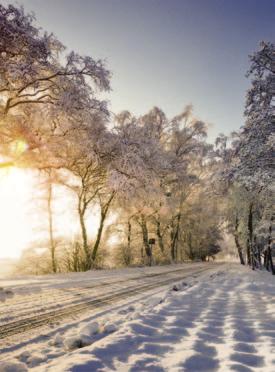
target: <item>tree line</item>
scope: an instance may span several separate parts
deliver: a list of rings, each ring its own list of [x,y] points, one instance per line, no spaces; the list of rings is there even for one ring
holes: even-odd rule
[[[233,234],[241,265],[246,263],[254,269],[264,267],[274,275],[275,269],[273,261],[275,256],[274,235],[274,150],[275,137],[274,133],[275,117],[274,105],[275,69],[275,51],[274,44],[269,42],[261,42],[259,50],[250,56],[251,66],[246,76],[251,78],[251,87],[247,93],[245,105],[245,123],[238,132],[233,133],[229,137],[221,136],[217,139],[218,155],[222,159],[223,169],[219,174],[228,202],[226,211],[230,229]]]
[[[207,144],[207,123],[195,116],[192,105],[187,105],[181,113],[169,119],[160,107],[153,107],[146,115],[136,116],[126,110],[116,115],[110,112],[107,102],[101,97],[110,90],[111,73],[103,61],[71,52],[67,54],[65,46],[53,35],[43,31],[36,26],[34,16],[25,13],[23,8],[0,5],[0,133],[1,153],[9,165],[34,169],[42,175],[46,214],[43,222],[47,228],[47,251],[36,257],[33,250],[25,251],[19,269],[37,273],[67,271],[83,271],[103,266],[108,261],[115,265],[149,265],[190,260],[207,260],[219,252],[223,233],[227,231],[233,234],[241,262],[245,262],[245,243],[248,263],[254,267],[261,265],[261,254],[267,268],[272,269],[271,237],[264,227],[271,226],[271,149],[274,136],[272,129],[271,96],[275,86],[270,76],[274,70],[274,45],[265,42],[260,50],[251,57],[252,88],[248,93],[246,108],[247,123],[232,137],[219,136],[215,145]],[[79,225],[79,234],[73,242],[62,240],[55,236],[54,191],[58,184],[69,191],[75,198]],[[99,210],[99,220],[96,236],[91,239],[87,222],[88,214]],[[107,216],[116,213],[115,223],[106,226]],[[118,242],[108,249],[108,239],[115,235]]]

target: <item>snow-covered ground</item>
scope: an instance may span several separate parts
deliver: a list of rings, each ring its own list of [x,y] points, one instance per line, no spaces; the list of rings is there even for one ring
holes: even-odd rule
[[[100,312],[84,316],[52,328],[43,329],[42,335],[26,340],[21,339],[16,343],[2,346],[2,361],[0,371],[49,371],[53,372],[72,371],[182,371],[197,372],[202,371],[275,372],[275,278],[264,272],[255,272],[236,264],[227,264],[222,266],[212,266],[210,271],[191,274],[180,280],[175,274],[176,285],[170,284],[164,288],[155,288],[139,294]],[[44,278],[43,291],[50,288],[58,291],[57,287],[68,289],[65,276],[54,284],[49,277]],[[146,269],[140,274],[147,275],[146,280],[160,280],[164,276],[148,276],[159,271],[171,271],[171,267]],[[112,273],[97,273],[103,281],[111,280],[111,276],[122,275],[118,270]],[[14,297],[6,300],[5,305],[19,297],[20,281],[13,285]],[[138,274],[130,269],[124,271],[123,276],[128,282],[129,287],[132,279]],[[88,279],[89,274],[68,275],[68,278],[74,277],[82,283],[84,279]],[[35,284],[28,292],[33,296],[37,295]],[[11,282],[6,282],[5,288],[11,289]],[[141,279],[134,279],[134,283],[143,283]],[[201,264],[197,264],[196,270],[201,269]],[[166,275],[172,279],[171,273]]]
[[[41,334],[41,326],[54,326],[56,321],[61,322],[65,318],[78,315],[94,309],[96,314],[98,308],[109,303],[113,306],[126,302],[134,296],[148,294],[148,290],[158,291],[162,288],[183,277],[191,275],[216,267],[216,265],[197,263],[195,264],[173,265],[158,267],[148,267],[114,270],[91,271],[84,273],[78,273],[51,275],[36,277],[32,276],[28,277],[24,276],[11,279],[0,280],[0,333],[0,347],[2,346],[3,332],[8,327],[11,336],[11,325],[16,325],[16,338],[7,340],[5,335],[5,347],[7,342],[11,345],[18,341],[18,327],[24,325],[24,335],[27,328],[23,323],[27,321],[32,337],[35,333],[35,329],[39,326],[39,334]],[[30,335],[28,333],[25,338],[29,339]]]

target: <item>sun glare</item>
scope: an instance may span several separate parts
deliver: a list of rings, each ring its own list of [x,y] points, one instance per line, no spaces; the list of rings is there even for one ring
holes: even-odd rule
[[[12,167],[11,167],[0,170],[0,257],[9,257],[14,258],[19,257],[23,248],[26,247],[31,238],[32,232],[32,227],[28,211],[28,203],[31,195],[33,180],[29,172],[24,170]]]
[[[0,258],[19,258],[23,250],[31,246],[34,246],[36,241],[39,242],[47,239],[47,228],[48,224],[45,206],[42,209],[38,206],[41,205],[41,196],[39,188],[39,179],[35,176],[34,172],[14,167],[7,167],[0,169]],[[79,225],[75,198],[67,189],[60,187],[55,187],[53,204],[54,206],[54,231],[55,237],[61,237],[72,241],[79,236]],[[87,228],[90,239],[94,239],[99,223],[99,212],[98,208],[92,208],[93,210],[87,215]],[[114,220],[112,214],[106,222],[106,226]]]

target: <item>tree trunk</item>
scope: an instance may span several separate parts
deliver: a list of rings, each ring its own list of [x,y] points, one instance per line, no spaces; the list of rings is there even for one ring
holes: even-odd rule
[[[188,236],[188,240],[187,238],[188,242],[189,250],[189,255],[188,253],[189,258],[193,261],[195,258],[194,251],[193,253],[192,239],[192,235],[189,231]]]
[[[174,233],[175,226],[174,228],[174,224],[173,220],[171,224],[170,227],[171,225],[170,238],[170,253],[172,262],[174,262],[175,258],[174,245],[173,246],[174,236],[175,231]]]
[[[246,247],[247,263],[250,267],[251,265],[251,255],[250,246],[249,239],[247,239],[246,243]]]
[[[159,219],[160,218],[157,218],[156,223],[156,234],[158,238],[158,241],[159,247],[162,253],[164,254],[164,248],[163,237],[161,233],[161,225]]]
[[[95,243],[93,247],[92,254],[91,258],[93,262],[95,261],[97,254],[101,239],[104,226],[105,218],[106,218],[106,214],[105,213],[101,213],[100,224],[97,233],[97,235]]]
[[[129,266],[131,262],[131,239],[132,229],[132,225],[130,219],[128,219],[128,223],[127,238],[127,250],[125,260],[126,265]]]
[[[180,224],[181,216],[181,212],[179,212],[176,219],[176,224],[175,228],[172,229],[171,236],[171,245],[170,249],[171,253],[171,257],[173,262],[176,262],[177,258],[177,245],[178,241]]]
[[[90,268],[92,267],[96,259],[99,247],[101,241],[104,224],[108,211],[115,194],[113,191],[112,194],[104,205],[101,204],[101,215],[99,228],[98,228],[96,240],[92,250],[92,252],[90,264]]]
[[[143,214],[141,217],[141,225],[143,241],[143,244],[148,261],[149,266],[152,266],[152,252],[150,244],[149,245],[148,230],[146,220]]]
[[[73,271],[76,272],[80,271],[81,270],[80,257],[80,248],[81,248],[78,242],[76,242],[73,248],[72,257],[72,263]]]
[[[141,257],[141,264],[144,265],[145,264],[144,253],[144,246],[142,243],[140,251]]]
[[[258,244],[257,240],[255,236],[255,245],[257,254],[258,264],[260,269],[262,269],[262,264],[261,249],[259,243]]]
[[[182,192],[180,199],[179,207],[179,211],[176,217],[176,225],[175,230],[172,226],[171,239],[171,244],[170,248],[172,261],[175,262],[177,258],[177,245],[179,236],[180,224],[181,219],[182,215],[182,207],[184,199],[184,196]]]
[[[264,251],[264,266],[268,271],[268,262],[267,251],[268,250]]]
[[[253,248],[253,203],[250,203],[249,207],[248,222],[248,237],[247,246],[248,260],[248,264],[252,267],[253,271],[255,269],[254,265]]]
[[[272,240],[272,228],[273,218],[271,218],[271,222],[269,228],[269,234],[268,241],[267,254],[268,270],[270,265],[271,272],[274,276],[275,274],[275,270],[273,262],[271,246]]]
[[[88,244],[87,229],[86,230],[85,216],[86,208],[81,205],[81,200],[79,200],[78,210],[80,223],[82,240],[84,255],[85,253],[85,260],[83,264],[83,269],[85,270],[89,270],[90,268],[90,252]]]
[[[234,237],[236,248],[237,246],[238,256],[239,254],[240,263],[243,265],[245,265],[245,262],[243,256],[242,248],[239,241],[238,231],[239,221],[238,216],[236,216],[235,223]]]
[[[48,193],[47,204],[49,228],[49,236],[50,244],[51,262],[52,270],[55,274],[57,272],[57,268],[56,261],[55,252],[56,246],[54,241],[53,226],[53,220],[52,203],[52,199],[53,193],[51,180],[49,180],[48,185]]]

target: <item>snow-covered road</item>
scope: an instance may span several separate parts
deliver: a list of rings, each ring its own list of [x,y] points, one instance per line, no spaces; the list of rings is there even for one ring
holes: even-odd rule
[[[169,286],[154,288],[117,303],[104,311],[86,313],[66,323],[43,329],[42,335],[34,336],[25,342],[20,337],[16,343],[3,346],[1,358],[12,363],[0,362],[0,371],[8,371],[7,366],[19,367],[14,371],[48,371],[53,372],[75,371],[178,371],[195,372],[202,371],[275,372],[275,278],[269,274],[261,272],[253,272],[248,269],[235,264],[228,264],[224,266],[212,266],[210,270],[198,273],[203,269],[201,263],[191,267],[185,265],[186,275],[179,271],[180,266],[146,269],[141,273],[145,279],[137,278],[137,272],[131,269],[120,272],[120,279],[124,280],[123,288],[131,287],[132,283],[147,284],[147,280],[154,283],[171,280]],[[43,290],[69,288],[64,277],[54,284],[50,279],[44,278]],[[113,280],[107,272],[96,273],[101,284],[107,283]],[[79,285],[87,280],[86,274],[75,275]],[[14,302],[20,291],[20,283],[12,287],[15,292]],[[34,285],[31,296],[38,295]],[[118,271],[110,275],[118,279],[119,275]],[[173,289],[172,281],[179,283]],[[185,278],[179,282],[179,274]],[[108,289],[109,285],[100,288]]]
[[[16,285],[9,290],[13,292],[15,296],[9,300],[7,304],[0,306],[0,340],[49,324],[53,325],[57,321],[63,321],[65,318],[77,315],[88,311],[101,309],[112,304],[116,304],[123,300],[128,300],[133,296],[163,287],[187,276],[200,273],[213,267],[214,265],[198,264],[196,265],[175,265],[170,267],[139,269],[134,269],[130,272],[125,270],[118,270],[106,271],[98,274],[93,272],[78,276],[74,275],[63,276],[56,276],[53,283],[49,277],[40,284],[24,281],[23,284],[16,281]]]
[[[127,303],[131,300],[142,297],[146,294],[153,293],[182,278],[192,275],[196,275],[203,271],[211,269],[217,265],[196,263],[198,264],[191,264],[146,268],[137,268],[118,270],[111,270],[93,271],[85,273],[75,273],[60,275],[52,275],[37,277],[24,277],[11,280],[2,280],[0,284],[9,295],[7,299],[0,306],[0,345],[4,349],[8,345],[12,347],[17,343],[41,334],[41,330],[46,332],[49,327],[55,328],[75,318],[84,317],[88,315],[100,313],[103,309]]]

